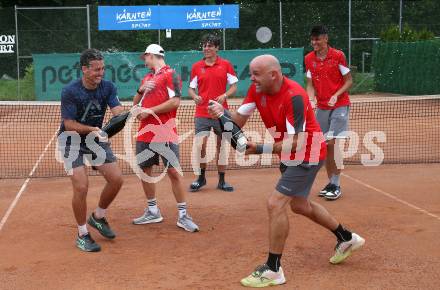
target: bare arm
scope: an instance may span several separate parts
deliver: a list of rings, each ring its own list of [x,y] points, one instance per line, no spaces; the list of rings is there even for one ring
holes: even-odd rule
[[[114,116],[121,114],[125,111],[123,106],[117,106],[115,107],[114,107],[110,109],[112,113],[113,117]]]
[[[195,89],[194,89],[190,87],[188,90],[188,92],[189,96],[193,99],[196,104],[197,104],[201,103],[202,99],[202,97],[197,94]]]
[[[225,110],[223,106],[217,102],[213,101],[210,101],[210,103],[208,107],[208,111],[213,118],[218,118],[223,114],[224,114]],[[231,118],[241,129],[245,124],[250,116],[240,114],[237,112],[230,112],[228,111]]]
[[[229,112],[232,120],[241,128],[243,127],[251,115],[243,115],[237,112]],[[224,113],[224,108],[220,104],[216,102],[212,102],[208,108],[209,112],[213,117],[217,118]],[[300,138],[300,143],[301,147],[297,148],[298,144],[299,134],[287,135],[292,138],[291,142],[291,152],[295,152],[301,149],[303,145],[307,138]],[[271,146],[273,145],[271,152],[264,152],[267,153],[278,153],[282,152],[283,145],[283,141],[280,141],[269,145]],[[248,142],[248,149],[246,150],[246,154],[253,154],[257,153],[257,146],[257,144],[253,142]],[[259,152],[260,155],[263,152]]]
[[[251,116],[241,115],[240,113],[236,112],[230,112],[232,119],[241,129],[245,124],[249,118]]]
[[[350,72],[343,76],[343,78],[345,83],[344,84],[334,95],[338,96],[347,91],[352,87],[353,83],[352,76]]]
[[[248,149],[246,150],[246,154],[257,154],[268,153],[277,154],[282,152],[283,148],[283,142],[285,142],[285,140],[284,140],[271,144],[257,144],[253,142],[248,142]],[[291,142],[289,149],[290,147],[290,152],[294,152],[299,151],[303,148],[302,147],[306,141],[306,138],[301,138],[299,141],[299,134],[295,134],[293,135],[287,135],[291,138],[290,142]],[[298,148],[298,144],[300,145]]]
[[[234,96],[237,90],[237,83],[233,83],[235,84],[230,85],[229,89],[225,92],[224,97],[224,99],[226,99],[232,96]]]
[[[68,131],[74,131],[82,135],[88,134],[88,133],[96,131],[99,132],[100,130],[101,129],[97,127],[93,127],[82,124],[74,120],[69,119],[65,119],[63,120],[65,128]]]
[[[153,107],[149,108],[151,110],[156,114],[159,114],[168,112],[174,110],[178,108],[180,104],[180,97],[173,97],[171,98],[165,102]]]
[[[237,83],[235,83],[231,85],[230,86],[226,93],[227,95],[227,97],[234,96],[237,90]]]
[[[140,103],[143,97],[144,96],[154,89],[156,85],[156,82],[153,80],[146,80],[148,81],[143,81],[140,87],[137,89],[136,94],[133,99],[133,106],[134,106]]]
[[[223,94],[217,97],[216,100],[218,102],[221,104],[223,104],[225,100],[231,96],[233,96],[237,90],[237,83],[233,83],[235,84],[230,85],[229,89]]]
[[[306,138],[301,142],[299,143],[301,147],[297,148],[299,139],[299,134],[295,134],[293,135],[288,135],[291,139],[291,141],[292,143],[290,152],[295,152],[301,150],[302,146],[306,140]],[[272,153],[281,153],[282,151],[282,149],[283,141],[280,141],[273,144],[273,148]]]
[[[178,108],[180,104],[180,97],[173,97],[165,102],[153,107],[147,108],[141,108],[140,112],[137,116],[138,119],[141,120],[146,118],[153,113],[155,114],[159,114],[168,112],[174,110]]]
[[[349,89],[352,85],[352,80],[351,73],[347,73],[344,77],[343,75],[344,83],[344,85],[332,95],[328,103],[329,106],[333,106],[335,105],[337,101],[339,96],[343,93],[349,90]]]
[[[194,89],[190,87],[188,89],[188,93],[190,97],[194,100],[194,98],[198,96],[195,90],[196,89]]]
[[[133,99],[133,106],[134,106],[138,105],[142,97],[142,95],[138,93],[137,92]]]
[[[306,78],[307,82],[306,86],[306,90],[310,101],[315,101],[315,91],[312,80],[311,78]]]

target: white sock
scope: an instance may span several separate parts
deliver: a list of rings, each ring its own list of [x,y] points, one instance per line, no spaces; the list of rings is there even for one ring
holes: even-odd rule
[[[156,214],[157,214],[159,209],[158,210],[157,202],[156,198],[152,198],[154,199],[148,199],[148,208],[151,213]]]
[[[103,209],[98,206],[95,211],[94,214],[95,218],[100,219],[106,216],[106,209]]]
[[[183,203],[177,203],[178,210],[179,216],[179,218],[181,218],[187,214],[187,207],[186,202],[181,202]]]
[[[330,177],[330,182],[335,185],[338,186],[340,186],[340,175],[332,175],[331,179]]]
[[[79,236],[83,236],[87,234],[88,233],[87,226],[86,224],[82,225],[78,225],[78,232]]]

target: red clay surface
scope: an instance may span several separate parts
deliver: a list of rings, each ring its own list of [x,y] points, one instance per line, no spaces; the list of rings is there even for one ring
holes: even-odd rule
[[[91,229],[93,236],[102,246],[101,253],[82,253],[74,247],[76,228],[70,204],[71,194],[70,180],[66,178],[33,179],[0,233],[0,289],[243,289],[238,281],[250,273],[255,266],[265,261],[268,246],[265,201],[278,177],[277,169],[229,170],[228,179],[236,188],[236,192],[226,193],[215,190],[216,172],[210,172],[207,187],[200,192],[189,194],[190,213],[201,228],[201,232],[193,234],[176,228],[177,210],[167,178],[158,184],[158,202],[165,219],[161,224],[138,226],[131,225],[131,219],[141,214],[146,203],[137,176],[126,176],[123,188],[109,211],[109,221],[119,236],[113,241],[107,241]],[[318,200],[344,224],[366,238],[366,246],[341,265],[335,266],[328,263],[336,241],[332,234],[303,217],[290,214],[291,229],[282,262],[288,283],[275,289],[437,289],[440,278],[440,219],[428,215],[362,185],[346,177],[342,178],[344,196],[334,203],[321,200],[314,194],[327,182],[322,170],[313,188],[313,199]],[[344,173],[440,217],[440,164],[421,165],[390,165],[372,168],[350,165]],[[0,216],[2,218],[24,180],[1,180]],[[104,180],[99,176],[90,178],[89,209],[94,209]],[[185,173],[185,187],[193,180],[192,174]]]

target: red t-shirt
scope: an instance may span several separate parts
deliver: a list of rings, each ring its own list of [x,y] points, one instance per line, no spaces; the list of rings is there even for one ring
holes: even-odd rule
[[[279,154],[281,160],[291,160],[315,163],[326,159],[326,148],[325,139],[318,123],[306,92],[299,84],[294,81],[284,77],[282,86],[279,92],[274,95],[270,95],[256,92],[255,84],[251,85],[245,99],[240,107],[237,111],[239,114],[249,116],[257,108],[265,125],[276,142],[282,141],[290,135],[302,132],[307,132],[307,141],[306,146],[302,146],[300,151],[292,153],[290,149],[286,154],[282,153]]]
[[[234,71],[233,67],[230,62],[217,56],[215,63],[211,66],[207,65],[203,59],[193,64],[191,71],[191,76],[190,87],[198,90],[198,95],[202,97],[202,102],[196,106],[195,117],[212,118],[208,112],[209,101],[214,99],[226,92],[227,84],[231,85],[239,81],[238,80]],[[229,108],[226,100],[223,105],[227,110]]]
[[[313,86],[315,90],[318,108],[327,110],[350,105],[349,94],[345,92],[338,96],[338,99],[334,107],[328,106],[328,102],[333,94],[343,86],[345,82],[343,77],[350,72],[350,70],[347,65],[345,57],[342,51],[329,47],[327,55],[324,60],[319,59],[314,51],[308,53],[305,57],[306,77],[312,80]]]
[[[181,97],[181,82],[176,72],[168,66],[164,66],[159,71],[148,73],[141,82],[141,85],[148,81],[155,81],[155,87],[145,95],[142,101],[142,107],[149,108],[156,106],[165,102],[174,97]],[[168,112],[158,114],[155,116],[150,114],[146,119],[141,120],[137,140],[150,143],[153,142],[171,142],[176,143],[178,142],[178,138],[176,126],[176,116],[177,108]]]

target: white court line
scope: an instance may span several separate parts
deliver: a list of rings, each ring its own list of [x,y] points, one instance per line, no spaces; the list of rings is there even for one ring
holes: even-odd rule
[[[29,182],[31,177],[32,177],[50,146],[57,135],[58,131],[59,130],[57,130],[37,160],[30,173],[29,172],[29,177],[27,178],[20,189],[15,198],[9,207],[6,213],[2,219],[0,223],[0,232],[16,205],[17,205],[18,201],[25,190]]]
[[[394,200],[411,208],[420,212],[436,219],[440,221],[440,216],[438,216],[428,211],[410,203],[403,200],[397,197],[392,194],[372,186],[359,180],[344,173],[342,173],[342,175],[355,182],[375,191],[381,193],[381,194]]]

